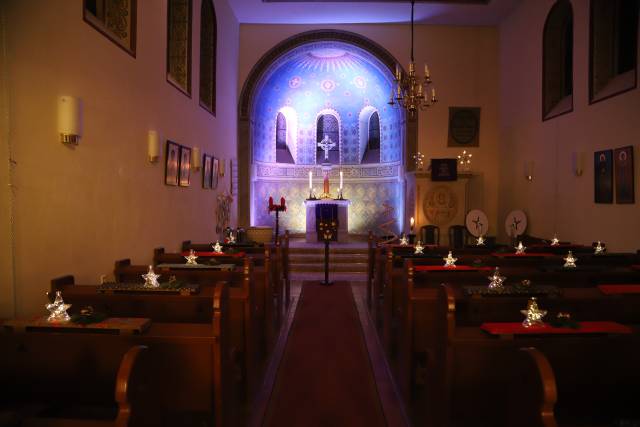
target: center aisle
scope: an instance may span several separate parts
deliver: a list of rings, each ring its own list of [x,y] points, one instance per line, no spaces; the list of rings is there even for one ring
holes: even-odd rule
[[[348,282],[338,282],[331,286],[325,287],[316,282],[304,282],[293,324],[279,368],[263,426],[382,426],[386,425],[351,288]]]

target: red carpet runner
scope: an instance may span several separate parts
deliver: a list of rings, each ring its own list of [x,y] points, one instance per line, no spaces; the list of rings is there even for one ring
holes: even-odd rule
[[[386,425],[378,396],[351,289],[347,282],[339,282],[326,288],[315,282],[305,282],[288,340],[279,368],[274,388],[263,426],[290,426],[362,426],[373,427]]]

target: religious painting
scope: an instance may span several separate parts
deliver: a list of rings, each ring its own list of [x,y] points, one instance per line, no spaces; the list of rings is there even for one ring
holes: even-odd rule
[[[216,189],[217,189],[218,185],[218,179],[220,170],[219,169],[219,159],[217,158],[213,158],[213,162],[212,179],[211,188]]]
[[[453,181],[457,180],[457,159],[431,159],[431,181]]]
[[[202,163],[203,167],[202,182],[202,188],[207,189],[212,189],[212,180],[213,160],[211,156],[204,154]]]
[[[179,185],[184,187],[189,186],[190,182],[190,177],[191,155],[191,148],[182,146],[180,148],[180,154],[179,177]]]
[[[170,141],[166,141],[165,170],[165,184],[170,185],[177,186],[179,179],[178,175],[179,165],[179,161],[180,147],[177,143]]]
[[[83,0],[83,19],[90,25],[135,58],[136,53],[136,30],[137,0]]]
[[[480,107],[449,107],[449,118],[448,141],[448,146],[453,147],[479,147]]]
[[[168,9],[167,16],[168,21],[167,26],[167,61],[166,65],[167,81],[186,94],[190,96],[191,92],[191,54],[192,0],[168,0],[167,5]]]
[[[595,183],[594,187],[595,195],[595,203],[613,203],[613,163],[612,158],[613,154],[613,150],[606,150],[602,151],[594,152],[594,177]]]
[[[634,192],[634,177],[633,154],[633,146],[619,148],[614,150],[615,181],[616,203],[619,204],[631,204],[635,203]]]

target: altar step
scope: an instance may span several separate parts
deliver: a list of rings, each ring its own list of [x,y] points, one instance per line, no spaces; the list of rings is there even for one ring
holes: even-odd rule
[[[330,248],[329,269],[332,272],[359,273],[367,273],[367,249],[341,248]],[[320,272],[324,271],[324,248],[291,248],[289,258],[291,272]]]

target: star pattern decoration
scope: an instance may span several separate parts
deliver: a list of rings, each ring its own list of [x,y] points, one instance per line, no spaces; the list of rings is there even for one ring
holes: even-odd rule
[[[558,246],[559,244],[559,240],[555,234],[553,238],[551,241],[551,246]]]
[[[525,319],[522,324],[526,328],[539,326],[543,326],[544,324],[542,320],[547,313],[547,310],[540,310],[535,297],[531,297],[528,303],[528,306],[526,310],[521,310],[521,313],[525,315]]]
[[[223,251],[222,247],[219,242],[220,241],[216,241],[215,245],[213,245],[213,251],[216,253],[223,253]]]
[[[481,235],[477,237],[476,244],[478,246],[484,246],[485,244],[485,240],[483,236]]]
[[[157,288],[160,286],[158,280],[160,276],[159,274],[155,274],[153,267],[149,265],[147,274],[141,275],[141,277],[145,280],[144,287],[147,288]]]
[[[603,254],[605,250],[604,245],[603,247],[600,241],[597,241],[597,243],[594,249],[594,252],[596,255]]]
[[[457,267],[456,266],[455,264],[458,259],[454,257],[453,258],[452,251],[449,251],[447,257],[443,258],[443,259],[445,262],[444,267],[453,268]]]
[[[70,320],[70,317],[66,311],[71,307],[71,304],[65,304],[63,300],[61,295],[61,291],[56,291],[56,295],[55,299],[53,303],[46,304],[45,307],[50,313],[47,319],[48,322],[66,322]]]
[[[577,258],[574,257],[572,253],[572,251],[568,251],[567,257],[563,258],[565,262],[564,267],[567,268],[576,268],[576,264]]]
[[[196,265],[198,264],[196,260],[197,260],[198,256],[196,256],[194,251],[192,248],[189,253],[189,255],[184,257],[185,258],[187,262],[186,264],[192,265]]]
[[[424,247],[422,246],[420,241],[418,240],[415,245],[414,248],[414,254],[423,254],[423,251]]]
[[[491,290],[500,290],[504,289],[504,288],[503,284],[506,279],[506,277],[502,276],[499,271],[499,267],[495,267],[495,269],[492,275],[487,277],[488,278],[490,282],[488,288]]]
[[[407,237],[403,235],[400,239],[400,245],[405,246],[409,245],[408,244],[408,240]]]
[[[516,251],[515,253],[518,255],[521,255],[525,253],[526,248],[520,240],[519,245],[515,247]]]

